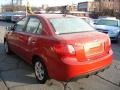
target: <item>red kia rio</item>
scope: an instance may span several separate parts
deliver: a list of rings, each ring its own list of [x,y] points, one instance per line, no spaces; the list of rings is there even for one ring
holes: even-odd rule
[[[80,76],[86,76],[91,74],[92,73],[97,73],[111,65],[112,61],[112,55],[113,53],[111,47],[111,43],[109,38],[106,34],[98,32],[95,30],[83,20],[78,17],[72,16],[73,15],[52,14],[41,14],[39,15],[31,15],[24,18],[9,29],[5,36],[4,41],[5,50],[8,55],[12,52],[13,52],[19,56],[24,60],[30,64],[33,65],[35,71],[35,75],[37,79],[40,83],[45,83],[45,81],[49,78],[47,77],[52,78],[58,80],[67,81]]]

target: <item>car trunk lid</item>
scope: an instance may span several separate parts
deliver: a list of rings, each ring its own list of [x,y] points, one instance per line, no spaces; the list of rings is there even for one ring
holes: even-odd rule
[[[82,33],[78,33],[68,34],[58,35],[58,37],[60,37],[65,40],[67,45],[72,45],[74,47],[75,51],[75,55],[78,61],[92,60],[97,58],[106,53],[105,46],[105,42],[106,42],[108,38],[107,35],[103,34],[104,33],[94,32],[86,32]]]

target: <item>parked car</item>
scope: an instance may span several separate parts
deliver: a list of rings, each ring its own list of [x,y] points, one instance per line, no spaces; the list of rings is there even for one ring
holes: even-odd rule
[[[13,22],[17,22],[22,19],[22,18],[26,16],[26,12],[24,11],[18,11],[14,12],[14,14],[11,18],[12,23]]]
[[[94,26],[96,29],[97,30],[104,33],[108,34],[111,39],[112,40],[116,41],[117,43],[120,37],[120,20],[113,17],[107,17],[105,18],[98,19],[98,20],[95,24]]]
[[[92,19],[94,23],[93,24],[94,26],[95,22],[96,24],[99,19]]]
[[[92,26],[94,25],[94,19],[87,17],[79,17],[84,20],[89,24]]]
[[[12,52],[16,53],[16,54],[22,58],[27,62],[32,65],[33,65],[35,71],[35,75],[37,79],[40,83],[45,83],[49,76],[49,78],[66,81],[79,76],[88,76],[92,74],[95,74],[105,69],[111,65],[112,61],[112,54],[113,54],[109,37],[105,34],[97,31],[93,29],[90,25],[83,20],[78,17],[70,15],[56,14],[40,14],[38,15],[31,15],[24,18],[20,21],[15,24],[6,34],[4,38],[4,44],[6,53],[9,54]]]
[[[15,14],[12,12],[3,12],[2,15],[2,19],[5,21],[11,21],[11,17]]]
[[[3,11],[1,14],[0,12],[0,20],[4,21],[5,20]]]
[[[35,11],[32,13],[37,14],[45,14],[47,12],[43,10],[39,11]]]
[[[3,16],[1,12],[0,14],[0,20],[3,20],[2,16]]]

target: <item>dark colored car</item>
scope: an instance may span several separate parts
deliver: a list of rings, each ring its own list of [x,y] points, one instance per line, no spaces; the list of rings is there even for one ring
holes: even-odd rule
[[[11,21],[11,19],[14,14],[13,12],[3,12],[2,15],[2,20],[7,21]]]

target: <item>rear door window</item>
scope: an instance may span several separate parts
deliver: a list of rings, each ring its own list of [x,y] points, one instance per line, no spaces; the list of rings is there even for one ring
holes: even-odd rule
[[[35,33],[39,34],[40,33],[42,29],[42,25],[39,19],[35,17],[30,17],[30,18],[27,25],[25,32],[31,33]]]

